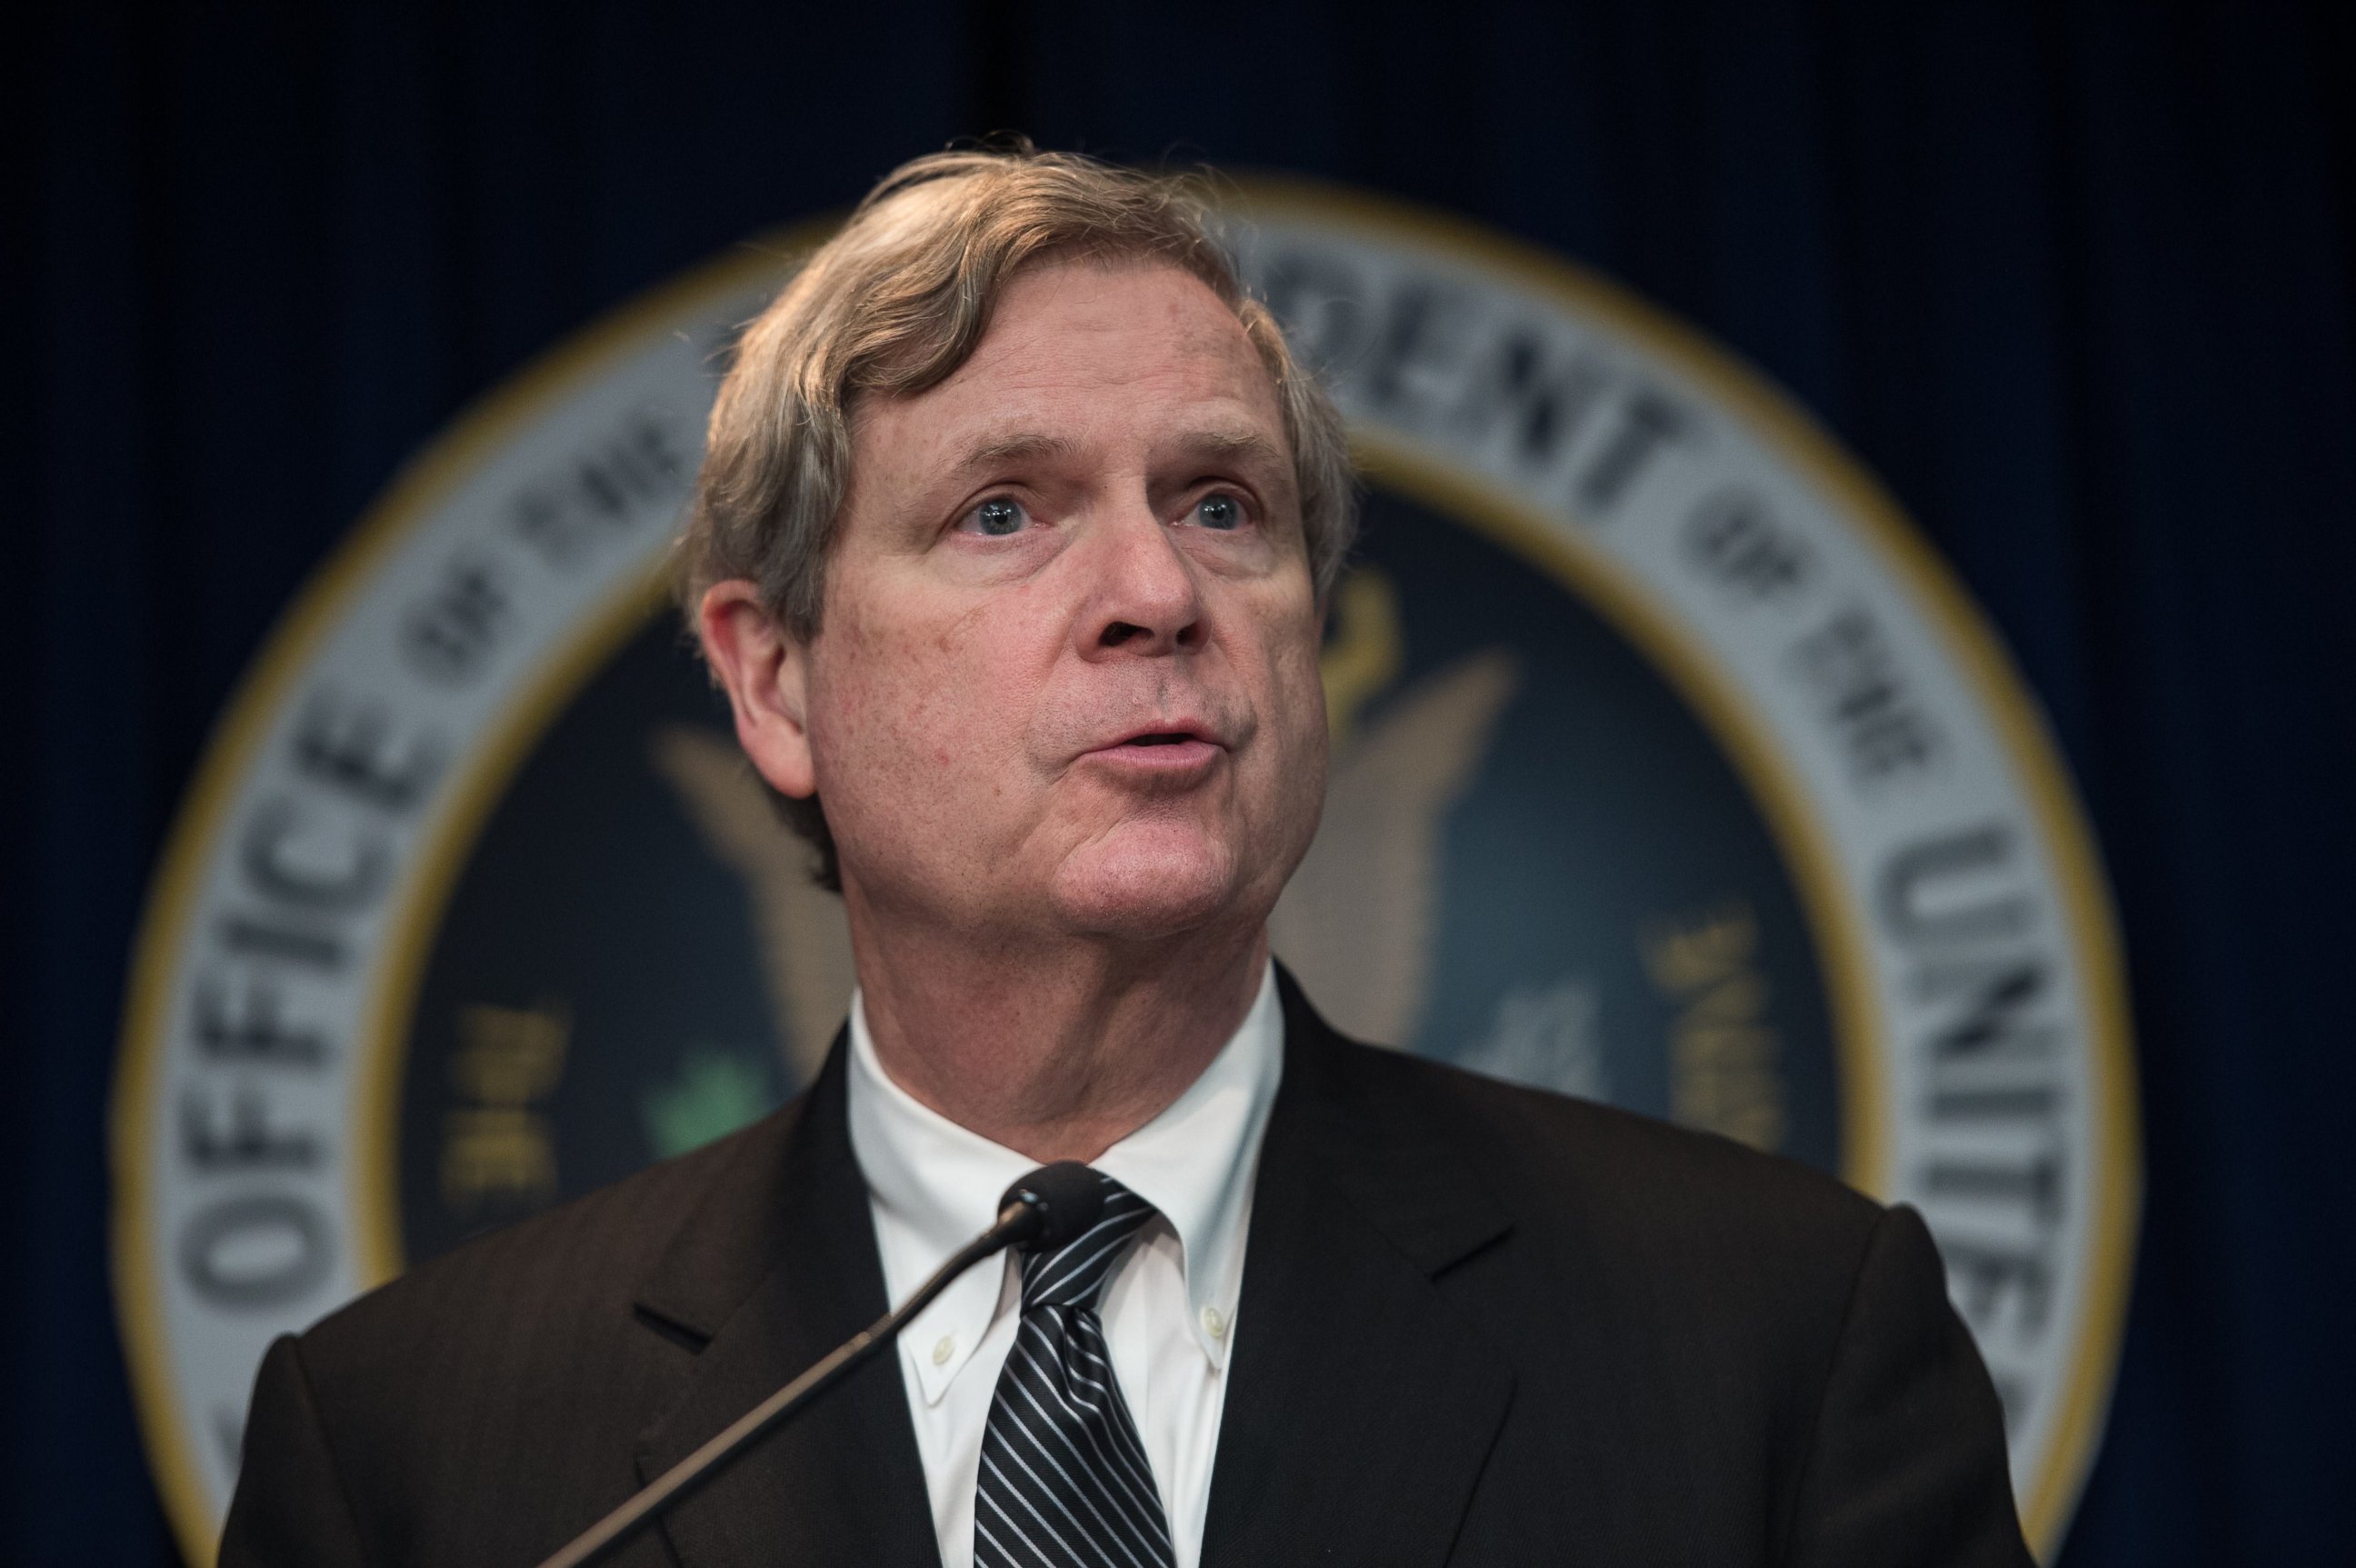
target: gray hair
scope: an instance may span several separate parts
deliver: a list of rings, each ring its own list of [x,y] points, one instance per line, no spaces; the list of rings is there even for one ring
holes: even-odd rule
[[[691,622],[704,593],[718,581],[748,579],[788,636],[807,644],[820,628],[826,569],[848,484],[851,412],[860,396],[912,397],[950,377],[975,351],[1007,282],[1026,266],[1065,257],[1167,263],[1197,277],[1236,315],[1273,382],[1292,455],[1305,542],[1320,601],[1335,583],[1355,534],[1353,477],[1343,422],[1315,379],[1294,357],[1271,313],[1246,292],[1214,233],[1203,179],[1127,169],[1084,156],[1015,146],[1005,150],[958,150],[916,158],[888,175],[743,333],[711,416],[706,451],[678,555],[677,592]],[[819,847],[820,882],[839,886],[833,847],[816,801],[782,801],[787,819]]]

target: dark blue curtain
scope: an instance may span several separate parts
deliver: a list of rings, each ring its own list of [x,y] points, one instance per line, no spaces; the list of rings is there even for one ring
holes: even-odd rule
[[[1987,606],[2049,710],[2090,803],[2125,917],[2141,1058],[2148,1196],[2129,1329],[2106,1441],[2064,1556],[2072,1565],[2356,1560],[2351,1374],[2349,970],[2356,751],[2356,358],[2350,260],[2356,208],[2356,31],[2339,5],[1802,5],[1784,0],[1593,0],[1541,6],[1021,3],[217,5],[150,12],[87,0],[12,20],[0,62],[5,149],[5,581],[0,581],[0,1006],[8,1050],[0,1091],[0,1554],[12,1562],[150,1564],[171,1559],[132,1423],[106,1280],[103,1121],[126,953],[148,869],[212,717],[282,606],[397,464],[476,394],[604,308],[776,221],[848,203],[884,168],[958,134],[1017,127],[1055,146],[1312,172],[1453,209],[1612,272],[1758,361],[1879,470]]]

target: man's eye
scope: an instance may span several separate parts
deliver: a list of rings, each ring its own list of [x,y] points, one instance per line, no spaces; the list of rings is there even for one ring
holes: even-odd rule
[[[1238,498],[1224,492],[1215,492],[1205,496],[1196,503],[1194,513],[1195,521],[1203,527],[1218,531],[1230,531],[1241,526],[1246,520],[1244,506]]]
[[[1020,531],[1028,518],[1019,502],[1005,498],[994,498],[980,503],[965,516],[959,525],[961,531],[994,537],[1002,537]]]

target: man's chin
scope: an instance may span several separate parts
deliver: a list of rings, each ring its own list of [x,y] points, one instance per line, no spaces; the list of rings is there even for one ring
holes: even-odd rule
[[[1173,842],[1092,845],[1067,860],[1055,880],[1053,898],[1060,918],[1075,931],[1107,938],[1142,940],[1180,934],[1247,914],[1237,908],[1243,889],[1233,854],[1222,847],[1183,839]]]

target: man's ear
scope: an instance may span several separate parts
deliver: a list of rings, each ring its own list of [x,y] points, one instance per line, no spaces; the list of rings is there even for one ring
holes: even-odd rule
[[[763,603],[755,583],[731,578],[707,589],[698,607],[697,629],[707,661],[729,696],[739,744],[759,774],[783,795],[799,799],[816,793],[815,769],[806,723],[807,650],[788,634]]]

